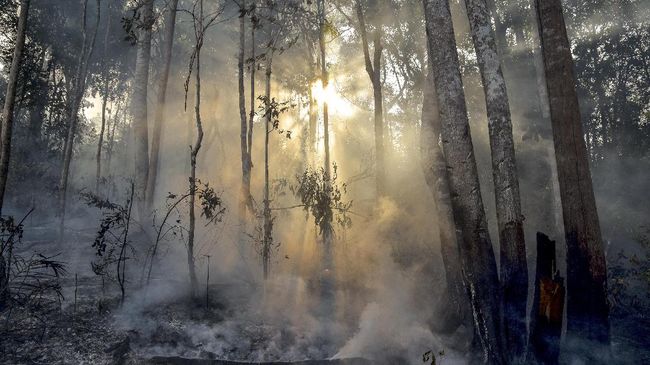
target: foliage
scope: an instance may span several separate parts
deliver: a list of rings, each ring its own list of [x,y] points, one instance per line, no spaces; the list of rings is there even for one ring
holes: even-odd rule
[[[610,264],[608,270],[609,292],[610,302],[619,310],[641,314],[647,313],[650,300],[650,229],[646,228],[637,234],[636,240],[642,253],[628,254],[621,250],[618,254],[613,263]]]
[[[2,301],[0,305],[0,310],[17,308],[25,309],[38,317],[36,310],[46,308],[59,307],[63,297],[60,279],[66,275],[66,264],[56,259],[56,256],[46,256],[40,253],[34,253],[27,258],[14,252],[14,246],[21,243],[24,232],[23,221],[32,213],[33,209],[17,224],[12,216],[0,217],[0,257],[1,263],[0,267],[3,271],[0,275],[3,281],[0,285],[0,297]]]
[[[288,130],[280,129],[280,121],[279,119],[280,115],[297,106],[290,101],[285,101],[279,102],[273,96],[270,100],[266,96],[262,95],[257,97],[261,102],[257,114],[261,117],[270,120],[271,131],[277,130],[279,134],[283,135],[290,140],[292,131]]]
[[[311,213],[321,233],[331,229],[334,218],[338,224],[345,228],[350,227],[352,222],[349,215],[352,201],[344,201],[343,196],[347,191],[347,187],[345,183],[341,185],[337,184],[337,165],[333,164],[333,174],[330,178],[324,168],[316,169],[307,168],[302,174],[297,176],[297,185],[290,187],[291,191],[301,200],[305,210]]]

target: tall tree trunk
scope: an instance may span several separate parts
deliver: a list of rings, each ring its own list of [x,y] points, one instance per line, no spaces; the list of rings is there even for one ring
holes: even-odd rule
[[[243,231],[245,222],[245,218],[247,211],[252,211],[252,198],[250,190],[251,174],[251,165],[250,152],[248,148],[248,120],[246,108],[245,85],[245,76],[244,72],[245,68],[245,42],[246,36],[245,32],[246,4],[245,0],[242,0],[240,7],[240,28],[240,39],[238,59],[238,80],[239,100],[240,124],[240,140],[241,154],[242,176],[242,181],[240,203],[240,220]]]
[[[334,279],[333,254],[333,231],[332,222],[328,221],[326,226],[323,230],[323,266],[321,282],[321,294],[324,305],[324,310],[327,316],[333,314],[334,296],[334,287],[333,283]],[[329,79],[327,68],[326,55],[325,33],[326,21],[325,11],[326,4],[325,0],[319,0],[318,4],[319,24],[319,45],[321,61],[321,77],[323,90],[327,90]],[[329,137],[329,116],[327,99],[323,101],[323,115],[324,161],[325,185],[328,190],[331,183],[331,167]]]
[[[488,119],[496,208],[500,247],[500,276],[502,287],[502,302],[504,339],[508,345],[508,353],[512,361],[522,360],[525,354],[526,340],[526,317],[528,286],[528,274],[520,194],[512,130],[511,116],[505,82],[487,7],[486,0],[465,0],[467,13],[482,80]]]
[[[62,171],[60,179],[59,210],[60,217],[59,228],[59,239],[63,239],[67,198],[67,188],[73,152],[74,140],[76,134],[78,119],[78,115],[85,89],[86,79],[89,59],[92,55],[99,26],[100,14],[100,0],[97,0],[96,5],[97,9],[95,26],[90,43],[88,43],[86,25],[87,6],[88,0],[83,0],[83,19],[82,26],[83,37],[82,48],[79,57],[74,83],[70,94],[72,99],[68,117],[68,131],[64,149]]]
[[[250,73],[250,91],[249,122],[247,132],[247,141],[248,161],[250,164],[250,170],[253,166],[252,161],[252,145],[255,109],[256,96],[255,91],[255,76],[257,64],[256,61],[256,52],[255,33],[256,23],[255,6],[252,7],[251,14],[251,30],[250,34],[251,38],[251,53],[250,60],[251,58]],[[251,205],[252,203],[252,197],[251,199]],[[249,192],[250,194],[250,187]]]
[[[265,124],[264,175],[264,191],[263,214],[263,245],[262,250],[263,270],[264,278],[267,279],[270,272],[270,254],[272,239],[272,221],[270,205],[269,186],[269,137],[272,121],[272,116],[270,108],[271,100],[271,95],[272,55],[267,55],[266,69],[265,92],[265,113],[266,117]]]
[[[24,46],[28,12],[30,4],[30,0],[22,0],[20,7],[16,36],[16,40],[5,97],[2,118],[2,125],[0,131],[1,144],[0,159],[0,214],[1,214],[3,206],[7,180],[9,169],[14,112],[16,89]]]
[[[166,99],[167,87],[171,65],[176,19],[178,0],[170,0],[168,3],[165,33],[163,42],[164,44],[164,65],[160,77],[158,89],[157,104],[154,117],[154,125],[152,135],[150,160],[149,163],[149,170],[147,176],[146,199],[147,210],[152,210],[154,201],[158,174],[160,163],[160,148],[162,132],[164,121],[164,114]]]
[[[374,125],[375,143],[376,161],[375,172],[377,195],[379,198],[385,194],[385,163],[384,140],[383,107],[381,76],[381,57],[383,49],[381,42],[381,33],[380,26],[377,24],[373,36],[373,57],[371,61],[364,13],[360,1],[356,0],[356,12],[359,23],[366,71],[371,81],[373,89],[374,111]]]
[[[109,95],[109,74],[108,72],[109,68],[107,60],[108,52],[108,44],[110,32],[112,16],[110,2],[107,7],[108,13],[108,18],[104,37],[103,68],[102,73],[104,85],[103,86],[103,90],[101,112],[101,125],[97,149],[96,156],[96,182],[95,191],[98,195],[101,177],[101,158],[103,146],[104,136],[106,125],[106,112]]]
[[[133,118],[133,128],[135,139],[135,176],[136,194],[138,213],[141,220],[148,214],[145,209],[145,203],[149,165],[148,142],[147,99],[148,91],[149,71],[151,48],[151,37],[152,27],[155,20],[153,14],[153,0],[144,0],[139,11],[141,24],[139,29],[137,42],[138,44],[135,69],[131,110]]]
[[[504,364],[499,311],[499,284],[496,264],[488,229],[480,188],[478,174],[471,136],[450,10],[448,0],[424,0],[429,57],[434,66],[432,70],[441,118],[443,149],[447,164],[453,216],[461,235],[460,254],[472,307],[475,327],[481,343],[484,359],[491,364]]]
[[[422,124],[420,134],[421,165],[427,184],[431,191],[437,213],[437,224],[439,228],[439,235],[441,251],[446,277],[448,298],[445,309],[450,312],[447,318],[448,323],[444,327],[453,327],[453,330],[467,321],[471,327],[471,309],[469,305],[462,273],[462,268],[459,253],[459,244],[453,217],[446,164],[440,142],[440,119],[433,77],[429,71],[424,89],[424,97],[422,111]],[[430,64],[429,69],[433,69]]]
[[[200,64],[200,53],[203,43],[203,37],[205,29],[203,27],[203,1],[199,0],[200,13],[198,19],[198,24],[195,24],[196,39],[195,58],[195,120],[197,132],[196,139],[193,146],[191,146],[190,157],[190,176],[189,181],[190,185],[189,208],[189,222],[188,237],[187,256],[192,296],[196,297],[198,293],[198,284],[195,265],[194,252],[195,229],[196,225],[195,209],[196,191],[197,184],[196,175],[197,156],[200,150],[204,134],[203,131],[200,111],[201,93]]]
[[[567,332],[566,345],[581,358],[599,362],[603,360],[600,345],[607,351],[610,341],[608,316],[609,312],[607,300],[606,265],[596,205],[590,173],[588,156],[584,141],[572,58],[560,0],[535,0],[549,101],[552,126],[567,248]]]
[[[25,41],[25,34],[30,0],[23,0],[21,3],[13,55],[5,97],[0,132],[0,144],[1,148],[0,153],[0,215],[1,215],[4,199],[9,168],[13,123],[14,105],[16,93],[16,89]],[[5,263],[4,255],[0,255],[0,311],[4,310],[9,294],[8,282],[11,267]],[[11,261],[8,257],[7,261]]]

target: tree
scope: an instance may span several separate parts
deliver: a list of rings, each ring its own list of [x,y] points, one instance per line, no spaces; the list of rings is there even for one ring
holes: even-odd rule
[[[594,345],[610,346],[607,294],[607,271],[598,216],[589,167],[589,160],[585,144],[577,93],[573,62],[560,0],[535,1],[549,101],[567,249],[567,345],[581,357],[595,361],[603,361],[599,351],[594,351]]]
[[[522,213],[510,111],[505,81],[501,69],[501,64],[487,7],[486,0],[465,0],[475,50],[482,80],[488,119],[495,198],[500,247],[500,275],[502,290],[503,321],[504,338],[508,345],[508,351],[512,360],[523,359],[526,345],[526,317],[528,286],[528,275]]]
[[[383,106],[382,83],[381,74],[382,66],[381,62],[383,47],[381,41],[382,32],[380,24],[375,24],[373,35],[373,56],[371,61],[364,11],[360,0],[355,1],[356,12],[359,23],[359,29],[361,36],[365,67],[367,73],[371,81],[373,90],[375,147],[376,159],[375,174],[377,189],[377,196],[379,197],[385,194],[385,165],[384,136]]]
[[[29,8],[30,4],[30,0],[22,0],[21,4],[16,38],[5,98],[2,116],[2,124],[0,132],[0,212],[1,215],[3,206],[10,161],[12,132],[14,119],[14,110],[17,84],[23,50],[25,43],[25,33]]]
[[[104,141],[104,137],[107,121],[106,117],[107,105],[109,97],[109,75],[108,52],[109,38],[111,25],[112,15],[110,3],[108,5],[108,18],[104,38],[103,63],[102,75],[103,81],[102,103],[101,108],[101,124],[97,149],[96,156],[96,177],[95,192],[99,194],[99,189],[101,177],[101,157]]]
[[[240,204],[240,218],[242,218],[242,223],[247,210],[252,212],[252,196],[250,191],[252,162],[251,144],[249,142],[249,133],[252,139],[252,118],[251,121],[251,129],[249,132],[249,122],[246,107],[245,82],[245,59],[246,37],[245,26],[247,13],[255,8],[255,4],[251,5],[251,10],[247,8],[246,1],[242,0],[239,11],[239,42],[238,65],[238,88],[239,96],[240,128],[241,163],[242,167],[242,182]],[[253,55],[255,46],[254,42],[255,22],[251,21],[251,52]],[[251,95],[253,101],[254,99],[254,64],[251,68]]]
[[[81,50],[79,54],[72,92],[69,94],[70,102],[70,108],[68,114],[68,128],[63,153],[63,164],[60,178],[59,207],[60,220],[59,231],[60,240],[63,238],[67,198],[68,181],[73,152],[74,141],[77,131],[78,115],[84,93],[86,89],[86,80],[88,71],[89,61],[93,53],[97,34],[99,26],[101,6],[100,0],[96,0],[96,23],[90,40],[88,40],[86,27],[87,10],[88,0],[83,0],[82,27],[82,34],[83,40]]]
[[[159,160],[161,139],[164,121],[164,114],[167,91],[167,87],[171,65],[171,61],[173,48],[178,0],[170,0],[167,5],[167,16],[165,20],[166,25],[163,42],[164,43],[163,66],[159,82],[157,100],[157,107],[155,111],[149,166],[147,177],[146,198],[147,210],[152,210],[160,164]]]
[[[432,72],[427,75],[422,108],[422,123],[420,134],[421,163],[426,182],[431,191],[437,213],[437,224],[439,228],[439,235],[441,251],[446,276],[448,298],[445,311],[449,313],[447,319],[456,328],[464,322],[471,322],[471,311],[469,307],[462,272],[462,267],[459,254],[459,244],[454,221],[445,159],[440,143],[440,118]]]
[[[149,166],[148,139],[147,104],[149,73],[149,68],[151,52],[151,46],[152,28],[155,21],[153,13],[153,0],[145,0],[139,5],[138,14],[139,21],[137,35],[137,53],[135,67],[135,72],[133,82],[133,91],[131,107],[131,111],[133,118],[133,128],[135,139],[135,181],[137,206],[140,219],[143,219],[146,214],[144,201],[145,203]]]
[[[195,82],[195,124],[197,132],[196,138],[190,150],[189,202],[189,220],[187,253],[187,257],[192,296],[196,297],[198,293],[198,284],[195,265],[194,254],[194,247],[196,220],[195,211],[195,203],[197,192],[197,180],[196,175],[197,157],[200,150],[204,135],[201,117],[201,67],[200,60],[205,34],[208,29],[222,12],[220,8],[204,16],[203,0],[195,0],[190,14],[192,17],[195,42],[193,52],[190,58],[190,62],[188,76],[185,83],[186,97],[188,89],[192,68],[194,68]]]
[[[484,359],[490,363],[499,364],[504,363],[499,310],[499,283],[495,259],[489,234],[480,189],[478,174],[471,136],[450,10],[448,0],[424,0],[425,14],[429,56],[433,65],[432,73],[436,90],[442,128],[441,132],[443,147],[449,175],[449,182],[454,220],[461,235],[460,254],[473,312],[474,326],[481,344]]]

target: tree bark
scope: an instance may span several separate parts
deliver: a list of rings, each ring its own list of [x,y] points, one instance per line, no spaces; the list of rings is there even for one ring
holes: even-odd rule
[[[149,168],[148,139],[147,102],[150,58],[151,50],[151,32],[154,21],[153,12],[153,0],[144,0],[140,9],[140,18],[142,23],[138,33],[138,45],[133,86],[133,93],[132,98],[131,111],[133,118],[133,129],[135,137],[135,179],[137,204],[139,217],[142,219],[148,214],[145,209],[145,203],[147,188],[147,183]]]
[[[375,177],[376,181],[377,197],[385,196],[385,162],[384,139],[383,106],[383,102],[381,76],[381,59],[383,48],[381,41],[381,29],[377,24],[373,36],[373,56],[371,60],[364,13],[360,1],[356,0],[356,11],[359,24],[366,71],[370,79],[373,88],[374,116],[375,150],[376,154]]]
[[[541,42],[555,149],[567,249],[567,333],[566,344],[573,354],[581,358],[598,362],[603,361],[603,353],[607,355],[610,340],[608,314],[609,310],[607,299],[607,271],[597,210],[590,173],[588,156],[584,141],[572,58],[560,0],[536,0],[535,4]]]
[[[152,132],[151,151],[149,165],[149,170],[147,176],[146,198],[147,210],[150,211],[153,209],[158,173],[160,165],[160,149],[164,120],[164,113],[166,100],[167,88],[169,77],[174,40],[178,0],[170,0],[167,9],[168,13],[165,21],[166,25],[163,43],[164,45],[164,65],[160,77],[158,89],[157,106],[155,111],[153,131]]]
[[[432,70],[440,112],[442,141],[448,172],[453,216],[461,235],[460,255],[471,303],[476,331],[480,340],[485,361],[494,364],[504,363],[499,310],[499,282],[495,259],[489,234],[480,189],[478,174],[471,136],[450,10],[448,0],[424,0],[429,57],[434,66]]]
[[[60,221],[59,228],[59,238],[63,239],[67,197],[67,188],[73,152],[74,142],[78,120],[78,115],[82,99],[85,92],[88,63],[93,52],[99,24],[100,16],[100,0],[97,1],[96,23],[90,43],[88,45],[86,25],[87,5],[88,0],[83,0],[83,21],[82,26],[83,37],[82,48],[79,57],[74,83],[71,92],[72,99],[68,117],[68,132],[65,144],[63,156],[63,163],[60,183],[59,206]]]
[[[469,321],[471,327],[471,310],[468,303],[459,254],[459,244],[454,222],[445,160],[440,143],[440,119],[433,77],[429,71],[423,92],[422,123],[420,134],[421,165],[427,184],[431,191],[437,213],[436,221],[439,228],[440,247],[446,276],[448,297],[445,310],[452,311],[448,317],[449,326],[455,330],[460,325]],[[429,64],[429,69],[433,68]]]
[[[1,148],[0,153],[0,214],[1,214],[3,206],[9,169],[14,113],[16,90],[21,65],[21,61],[25,42],[25,34],[30,0],[22,0],[20,10],[13,55],[6,91],[2,116],[2,125],[0,131],[0,144]]]
[[[510,110],[505,80],[502,73],[500,59],[497,49],[489,14],[485,0],[465,0],[466,8],[483,85],[489,128],[495,198],[500,247],[500,277],[501,281],[504,339],[507,343],[511,362],[524,358],[526,345],[526,317],[528,286],[528,274],[520,193],[516,163]]]

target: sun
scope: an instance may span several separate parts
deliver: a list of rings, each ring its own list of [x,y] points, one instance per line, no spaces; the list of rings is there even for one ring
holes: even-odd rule
[[[325,102],[327,103],[330,114],[342,117],[351,117],[354,113],[354,106],[347,100],[338,94],[333,86],[333,82],[328,83],[327,87],[323,87],[322,80],[319,79],[311,85],[312,95],[318,104],[318,106],[322,108]]]

